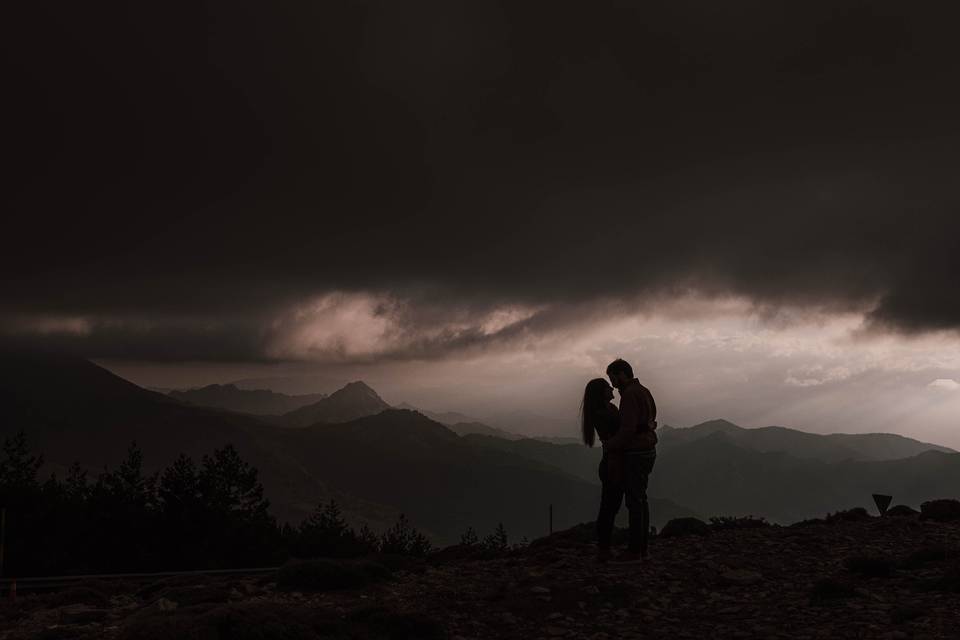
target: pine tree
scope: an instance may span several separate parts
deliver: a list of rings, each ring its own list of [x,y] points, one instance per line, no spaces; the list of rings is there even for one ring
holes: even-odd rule
[[[501,521],[494,532],[484,538],[484,547],[488,549],[499,551],[505,550],[508,546],[508,535]]]
[[[365,550],[370,553],[375,553],[380,551],[380,538],[365,522],[360,528],[357,534],[358,540]]]
[[[466,546],[471,546],[479,544],[479,539],[476,532],[472,526],[469,526],[466,530],[461,536],[460,540],[460,544]]]
[[[2,447],[4,456],[0,463],[0,488],[15,492],[22,491],[29,491],[38,488],[37,475],[43,463],[43,456],[32,456],[28,447],[25,433],[21,430],[11,438],[6,438]]]
[[[405,555],[425,556],[432,550],[432,546],[427,537],[414,528],[404,514],[401,514],[395,524],[381,535],[380,547],[381,553]]]

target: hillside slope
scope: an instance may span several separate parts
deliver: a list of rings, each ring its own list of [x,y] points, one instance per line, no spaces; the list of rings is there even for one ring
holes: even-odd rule
[[[737,638],[757,640],[804,638],[953,639],[960,624],[955,563],[944,552],[960,542],[960,524],[906,518],[882,518],[798,527],[777,527],[716,531],[703,536],[652,539],[649,564],[595,563],[587,524],[503,553],[485,554],[450,548],[362,588],[320,591],[280,589],[277,576],[199,576],[116,585],[97,584],[59,594],[23,598],[5,607],[10,640],[50,636],[54,623],[58,637],[176,640],[188,629],[199,637],[221,640],[238,637],[238,629],[295,640],[323,637],[354,640],[484,638]],[[158,612],[161,597],[178,607]],[[111,598],[97,591],[112,587]]]
[[[441,540],[455,541],[468,526],[483,530],[500,521],[516,536],[534,537],[548,531],[548,505],[554,505],[554,525],[561,528],[593,517],[599,500],[598,488],[557,468],[508,452],[477,446],[415,411],[389,410],[379,414],[338,425],[322,425],[279,432],[290,451],[302,466],[322,470],[326,480],[337,486],[349,487],[352,494],[379,503],[394,505]],[[692,512],[662,499],[651,503],[654,524]]]
[[[251,416],[185,405],[159,393],[144,390],[85,360],[21,354],[2,357],[0,371],[0,402],[6,411],[0,437],[24,429],[31,447],[43,453],[52,470],[61,472],[76,460],[93,472],[122,461],[131,442],[135,441],[144,452],[148,472],[168,466],[181,452],[197,458],[229,443],[234,445],[243,458],[258,468],[274,514],[281,520],[298,521],[320,502],[335,498],[353,523],[367,522],[378,530],[388,526],[402,511],[440,543],[455,541],[468,525],[486,531],[502,521],[514,535],[538,536],[548,529],[547,506],[553,503],[556,527],[593,517],[598,499],[598,488],[558,469],[521,456],[475,447],[444,426],[412,411],[390,410],[345,423],[280,430]],[[665,502],[654,504],[654,522],[693,512]]]

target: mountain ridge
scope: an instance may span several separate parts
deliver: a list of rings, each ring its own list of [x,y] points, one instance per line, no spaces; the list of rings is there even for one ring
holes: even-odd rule
[[[254,415],[267,416],[284,414],[325,398],[326,394],[319,393],[303,395],[291,395],[275,392],[268,389],[242,389],[231,383],[225,384],[213,384],[193,389],[168,391],[167,395],[180,401],[195,405],[217,408]]]
[[[92,473],[125,461],[129,445],[135,441],[143,452],[146,473],[161,471],[183,452],[195,460],[231,443],[242,458],[257,468],[273,513],[281,521],[297,522],[323,503],[336,498],[349,522],[385,529],[402,513],[407,513],[416,526],[442,543],[454,542],[467,527],[490,531],[501,520],[515,535],[539,536],[547,526],[547,506],[554,503],[556,526],[592,517],[598,497],[596,487],[566,472],[523,457],[475,448],[451,430],[418,413],[392,409],[344,423],[319,423],[298,429],[279,428],[253,416],[184,404],[164,395],[143,389],[90,362],[74,358],[54,359],[0,357],[0,405],[6,408],[5,420],[0,423],[0,437],[24,429],[30,449],[45,456],[50,468],[61,475],[75,461]],[[655,519],[695,514],[689,509],[658,500]],[[366,392],[355,384],[350,390]]]

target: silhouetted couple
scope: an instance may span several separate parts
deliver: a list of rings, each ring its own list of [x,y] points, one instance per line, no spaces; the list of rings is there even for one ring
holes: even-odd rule
[[[606,370],[610,383],[602,378],[593,379],[586,386],[582,407],[582,431],[584,444],[592,447],[597,435],[602,443],[603,453],[598,472],[602,484],[601,503],[597,520],[598,560],[605,561],[611,557],[611,541],[615,518],[625,497],[629,516],[629,541],[626,553],[621,557],[626,560],[646,558],[650,525],[649,507],[646,494],[648,479],[656,460],[656,406],[652,393],[634,377],[632,366],[621,358],[611,363]],[[613,387],[619,391],[620,399],[619,409],[613,402]]]

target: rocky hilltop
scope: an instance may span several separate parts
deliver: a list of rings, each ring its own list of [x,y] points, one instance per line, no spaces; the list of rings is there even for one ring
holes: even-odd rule
[[[747,519],[718,521],[711,525],[689,521],[668,528],[653,539],[651,560],[642,564],[594,562],[589,523],[502,552],[465,545],[449,547],[422,560],[319,561],[286,567],[274,574],[257,577],[187,577],[134,584],[94,583],[47,595],[23,596],[2,606],[3,639],[34,638],[448,638],[452,639],[525,638],[955,638],[960,627],[960,522],[955,505],[919,516],[904,507],[881,519],[856,510],[780,528]]]

